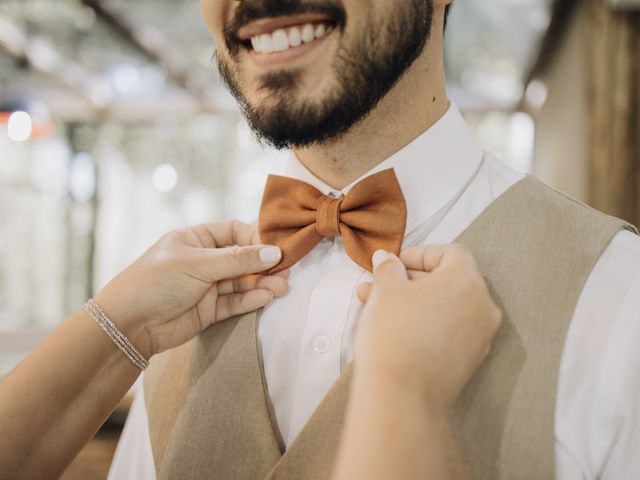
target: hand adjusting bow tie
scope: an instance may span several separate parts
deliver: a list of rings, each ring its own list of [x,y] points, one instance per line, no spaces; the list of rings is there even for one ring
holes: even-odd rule
[[[261,241],[266,244],[278,245],[284,254],[281,263],[269,272],[274,273],[290,267],[309,253],[325,237],[342,236],[346,252],[357,264],[368,270],[372,270],[371,257],[376,250],[383,249],[399,255],[404,236],[407,215],[405,198],[393,169],[388,169],[365,178],[354,186],[344,198],[334,198],[326,195],[307,183],[291,178],[273,175],[269,176],[264,194],[260,212],[259,227]]]

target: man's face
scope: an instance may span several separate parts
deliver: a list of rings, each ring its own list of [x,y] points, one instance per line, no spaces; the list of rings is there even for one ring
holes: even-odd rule
[[[307,147],[315,143],[338,138],[369,113],[388,92],[422,52],[430,33],[433,14],[433,0],[201,0],[202,10],[216,41],[218,66],[224,80],[238,100],[249,123],[258,137],[277,148]]]

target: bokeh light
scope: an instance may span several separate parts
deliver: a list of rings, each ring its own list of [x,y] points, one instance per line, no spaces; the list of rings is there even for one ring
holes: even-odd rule
[[[173,165],[165,163],[158,166],[154,171],[152,178],[153,185],[160,193],[168,193],[174,189],[178,180],[178,175],[177,171]]]
[[[12,140],[18,142],[22,142],[28,140],[32,134],[33,125],[31,117],[27,112],[21,111],[16,111],[10,115],[7,126],[8,137]]]

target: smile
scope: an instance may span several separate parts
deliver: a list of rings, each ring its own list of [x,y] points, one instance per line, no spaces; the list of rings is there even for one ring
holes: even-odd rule
[[[322,38],[330,33],[334,27],[330,23],[321,22],[317,23],[307,23],[301,26],[293,26],[286,29],[280,28],[272,32],[262,34],[251,37],[250,41],[253,49],[256,53],[268,53],[285,51]]]
[[[306,17],[287,17],[261,20],[241,29],[238,36],[245,48],[254,55],[276,57],[283,52],[294,51],[307,51],[312,45],[307,44],[316,44],[331,33],[335,28],[336,24],[325,17],[304,16]]]

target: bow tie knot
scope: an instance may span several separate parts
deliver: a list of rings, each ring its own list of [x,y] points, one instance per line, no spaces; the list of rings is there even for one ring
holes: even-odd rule
[[[371,257],[376,250],[382,249],[399,254],[404,236],[407,215],[406,203],[394,171],[389,169],[370,176],[359,182],[343,198],[334,198],[324,194],[314,187],[296,179],[272,175],[268,178],[260,211],[259,230],[262,242],[279,246],[283,253],[283,260],[269,273],[275,273],[290,267],[312,251],[323,238],[342,236],[346,253],[359,265],[368,270],[372,270]]]
[[[341,198],[334,198],[324,195],[319,198],[319,200],[316,215],[316,230],[318,234],[324,237],[334,237],[340,235],[340,209],[343,199]]]

